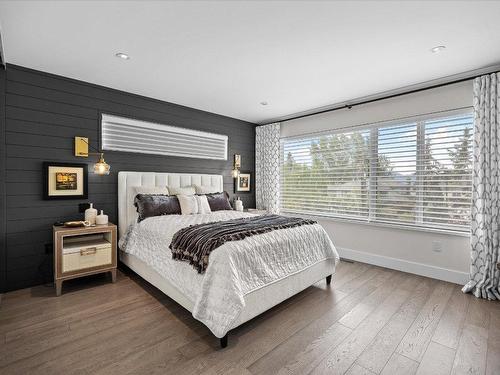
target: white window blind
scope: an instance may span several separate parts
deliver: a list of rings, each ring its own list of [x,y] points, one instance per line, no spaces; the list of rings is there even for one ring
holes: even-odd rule
[[[473,118],[471,113],[456,113],[426,116],[415,120],[374,125],[361,128],[354,128],[282,140],[281,201],[281,211],[345,218],[358,220],[461,231],[468,231],[471,196],[472,154],[472,142]]]
[[[227,160],[227,150],[228,136],[155,123],[104,114],[102,114],[101,133],[102,150],[109,150],[186,157],[194,158]]]

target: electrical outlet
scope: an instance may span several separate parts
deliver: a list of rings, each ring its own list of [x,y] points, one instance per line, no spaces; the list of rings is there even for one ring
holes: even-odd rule
[[[442,242],[440,241],[433,241],[432,244],[432,250],[435,252],[442,252]]]

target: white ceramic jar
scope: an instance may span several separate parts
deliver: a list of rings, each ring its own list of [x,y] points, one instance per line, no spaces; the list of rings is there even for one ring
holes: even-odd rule
[[[104,215],[103,210],[101,210],[99,215],[97,215],[96,220],[96,224],[99,225],[103,225],[108,224],[108,215]]]
[[[236,211],[242,212],[244,208],[243,205],[243,203],[239,198],[238,196],[234,203],[234,207]]]
[[[89,222],[90,225],[95,225],[96,223],[97,211],[94,207],[93,209],[93,203],[90,203],[90,208],[86,209],[85,212],[85,221]]]

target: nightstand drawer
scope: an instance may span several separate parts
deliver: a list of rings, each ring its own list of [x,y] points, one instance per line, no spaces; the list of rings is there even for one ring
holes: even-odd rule
[[[67,253],[63,253],[62,260],[62,273],[78,270],[112,264],[112,249],[111,244],[107,245],[103,245],[90,247],[86,247]]]

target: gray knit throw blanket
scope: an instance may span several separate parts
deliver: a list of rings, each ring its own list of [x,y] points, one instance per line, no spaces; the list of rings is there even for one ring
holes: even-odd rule
[[[242,240],[248,237],[269,232],[276,230],[315,224],[316,222],[312,220],[294,217],[288,217],[276,215],[263,215],[261,216],[251,217],[193,225],[182,229],[174,234],[170,247],[172,253],[173,259],[177,260],[188,261],[200,273],[204,273],[208,265],[210,253],[220,246],[229,241],[235,241]]]

